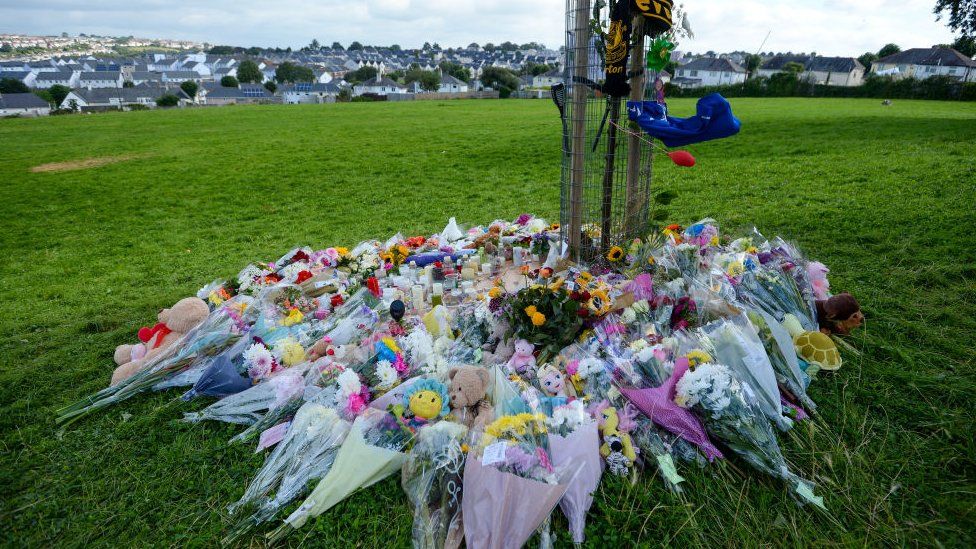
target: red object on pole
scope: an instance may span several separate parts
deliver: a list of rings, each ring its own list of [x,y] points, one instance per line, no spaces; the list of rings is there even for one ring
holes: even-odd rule
[[[667,154],[676,165],[684,167],[692,167],[696,165],[696,160],[692,154],[687,151],[681,150],[668,152]]]

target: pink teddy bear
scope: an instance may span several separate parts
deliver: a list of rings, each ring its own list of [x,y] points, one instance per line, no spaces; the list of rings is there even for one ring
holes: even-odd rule
[[[515,340],[514,349],[514,353],[506,365],[509,372],[524,373],[530,369],[534,370],[536,365],[536,361],[533,353],[534,349],[534,345],[523,339]]]

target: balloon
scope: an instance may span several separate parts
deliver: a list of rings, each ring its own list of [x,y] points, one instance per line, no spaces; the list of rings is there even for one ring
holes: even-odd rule
[[[667,154],[676,165],[684,167],[692,167],[696,165],[696,160],[692,154],[687,151],[681,150],[668,152]]]
[[[395,321],[399,322],[403,317],[405,313],[405,304],[400,300],[394,300],[391,304],[389,309],[391,316]]]

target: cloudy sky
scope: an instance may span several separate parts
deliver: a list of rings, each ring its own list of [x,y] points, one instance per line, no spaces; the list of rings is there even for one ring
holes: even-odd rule
[[[536,40],[553,47],[562,44],[565,0],[275,0],[208,0],[204,1],[159,0],[0,0],[0,33],[58,34],[62,32],[173,38],[246,46],[303,46],[315,38],[327,44],[337,40],[347,45],[355,39],[368,44],[399,44],[405,47],[419,47],[424,41],[439,42],[443,47],[509,40],[522,43]],[[769,32],[763,51],[813,51],[828,55],[858,55],[892,41],[906,47],[924,47],[953,40],[950,31],[932,15],[933,0],[683,0],[697,38],[682,43],[682,49],[695,52],[744,50],[757,52]]]

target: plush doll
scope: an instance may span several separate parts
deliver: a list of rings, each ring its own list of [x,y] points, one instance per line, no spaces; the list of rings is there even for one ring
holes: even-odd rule
[[[492,409],[486,398],[490,378],[489,371],[480,367],[469,367],[452,368],[447,375],[450,381],[449,392],[450,406],[456,421],[470,428],[485,425],[491,421]]]
[[[490,255],[495,255],[497,251],[497,244],[499,241],[501,231],[501,227],[498,225],[491,225],[486,233],[483,234],[476,238],[472,243],[464,247],[467,249],[475,249],[484,248],[486,253]]]
[[[629,434],[619,429],[619,419],[616,409],[612,407],[608,407],[602,410],[602,424],[600,428],[603,440],[600,450],[601,456],[606,460],[611,472],[616,475],[626,475],[628,470],[636,460],[636,452]]]
[[[403,419],[412,431],[439,417],[446,416],[450,411],[448,389],[442,382],[432,379],[422,379],[412,384],[404,394],[403,399],[406,410],[403,415]]]
[[[512,340],[506,340],[505,335],[509,327],[508,323],[502,320],[498,320],[495,324],[491,333],[482,347],[483,355],[483,362],[486,366],[490,366],[507,363],[514,353],[514,346]]]
[[[169,346],[178,341],[191,330],[201,324],[209,315],[209,308],[204,300],[194,297],[181,299],[173,307],[161,310],[157,317],[159,322],[154,327],[144,327],[139,330],[138,337],[142,343],[134,345],[125,344],[117,347],[114,354],[114,360],[118,366],[112,374],[111,385],[115,385],[140,371],[149,360],[160,354]]]
[[[853,330],[863,324],[864,316],[856,299],[848,293],[841,293],[830,297],[824,300],[815,301],[818,322],[820,331],[826,334],[848,335]]]
[[[514,346],[514,353],[507,363],[507,368],[510,373],[517,373],[521,374],[534,369],[536,365],[535,358],[533,354],[534,350],[534,345],[525,340],[520,339],[515,341]]]

